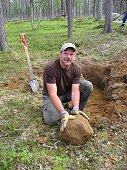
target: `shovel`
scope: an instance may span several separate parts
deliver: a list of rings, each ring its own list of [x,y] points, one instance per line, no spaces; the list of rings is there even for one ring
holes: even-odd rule
[[[20,34],[20,40],[22,43],[24,47],[26,56],[27,56],[27,59],[29,71],[31,80],[29,81],[29,85],[30,85],[33,92],[36,93],[37,92],[39,88],[39,84],[36,78],[35,79],[35,74],[34,76],[33,71],[30,59],[28,51],[28,46],[26,42],[26,37],[24,33],[22,34]]]

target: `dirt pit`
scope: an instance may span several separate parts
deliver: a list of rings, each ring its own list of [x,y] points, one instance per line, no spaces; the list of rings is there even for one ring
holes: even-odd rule
[[[101,117],[105,117],[112,120],[116,120],[120,118],[124,121],[126,121],[127,109],[127,50],[125,51],[114,58],[108,61],[97,63],[93,60],[94,61],[85,61],[82,63],[82,67],[83,77],[84,77],[94,83],[94,90],[90,100],[89,101],[86,110],[86,112],[90,112],[90,115],[92,123],[94,123],[101,119],[103,118]]]
[[[126,121],[127,109],[127,50],[123,51],[119,55],[114,58],[107,61],[101,62],[101,63],[94,60],[84,60],[81,65],[82,69],[82,73],[84,78],[91,81],[94,85],[94,89],[92,94],[89,100],[86,108],[85,111],[90,116],[92,125],[97,123],[97,122],[102,120],[104,118],[116,121],[120,118],[122,121]],[[24,91],[27,91],[31,89],[28,85],[28,81],[29,77],[27,71],[25,71],[20,75],[12,77],[3,83],[1,86],[4,89],[12,90],[15,89],[19,89],[23,88]],[[36,75],[41,87],[42,87],[42,83],[41,78],[42,74],[42,70],[41,66],[37,65],[39,66],[34,67],[35,75]],[[41,88],[40,89],[41,92]]]

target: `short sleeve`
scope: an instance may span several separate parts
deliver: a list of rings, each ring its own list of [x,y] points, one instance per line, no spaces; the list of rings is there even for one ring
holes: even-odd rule
[[[52,84],[56,83],[55,72],[55,71],[51,65],[47,65],[45,68],[44,73],[45,82],[47,83],[51,83]]]
[[[80,66],[77,65],[74,67],[73,76],[72,84],[79,84],[80,79],[81,75],[81,70]]]

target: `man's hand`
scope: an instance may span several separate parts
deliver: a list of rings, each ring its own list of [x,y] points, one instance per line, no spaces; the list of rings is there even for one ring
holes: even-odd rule
[[[71,113],[75,115],[81,114],[79,115],[81,115],[89,121],[91,119],[86,115],[87,114],[80,110],[72,110]]]
[[[70,115],[67,113],[66,112],[61,120],[61,123],[60,132],[63,132],[66,127],[67,123],[69,119],[74,119],[76,117],[71,115]]]

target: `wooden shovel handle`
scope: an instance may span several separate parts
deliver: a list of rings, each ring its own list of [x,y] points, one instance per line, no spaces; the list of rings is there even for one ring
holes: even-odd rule
[[[24,47],[26,56],[27,58],[28,65],[31,79],[32,81],[35,77],[33,73],[32,65],[30,59],[28,51],[28,46],[26,42],[26,38],[25,33],[21,33],[23,34],[20,34],[20,40],[22,43]]]
[[[26,41],[26,37],[25,33],[21,33],[23,34],[20,34],[20,40],[22,43],[25,49],[27,48],[28,50],[28,46]]]

